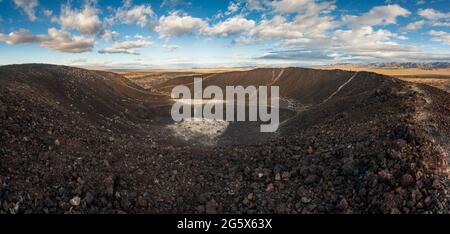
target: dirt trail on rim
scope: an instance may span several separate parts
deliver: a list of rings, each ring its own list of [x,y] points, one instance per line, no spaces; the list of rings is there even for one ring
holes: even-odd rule
[[[277,76],[278,77],[274,77],[272,82],[271,82],[270,86],[272,86],[278,82],[281,77],[284,73],[285,72],[285,68],[283,68]],[[274,69],[273,73],[273,75],[275,71]]]
[[[317,105],[318,106],[319,106],[326,103],[332,99],[335,96],[345,87],[360,73],[358,72],[357,72],[351,77],[350,77],[348,81],[347,81],[343,84],[333,93],[326,99],[324,101]],[[308,110],[315,105],[311,106],[308,106],[304,107],[299,110],[297,110],[296,114],[290,118],[280,123],[280,127],[284,125],[290,121],[296,118],[302,113]],[[283,72],[282,70],[281,75]]]
[[[432,142],[434,147],[438,152],[444,156],[444,165],[443,171],[446,173],[450,173],[450,169],[448,166],[449,155],[450,149],[450,140],[447,136],[440,134],[436,131],[439,123],[437,123],[433,117],[433,107],[434,103],[432,98],[427,90],[426,90],[418,84],[411,84],[409,87],[412,91],[417,93],[419,99],[413,119],[419,127],[420,127],[424,130],[427,136]]]
[[[358,72],[354,74],[348,81],[343,84],[333,93],[326,99],[320,104],[322,104],[327,102],[333,98],[335,96],[345,87],[360,73]]]

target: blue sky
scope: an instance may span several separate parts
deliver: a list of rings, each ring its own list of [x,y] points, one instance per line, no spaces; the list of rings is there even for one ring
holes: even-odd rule
[[[87,0],[54,1],[32,0],[0,0],[0,64],[29,63],[35,62],[82,66],[121,68],[171,68],[237,66],[308,66],[342,63],[401,62],[417,62],[450,61],[450,5],[448,0],[370,0],[366,1],[354,0],[210,0],[206,1],[194,0],[127,0],[123,1]]]

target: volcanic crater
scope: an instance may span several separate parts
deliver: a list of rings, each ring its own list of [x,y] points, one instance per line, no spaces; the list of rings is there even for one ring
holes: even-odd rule
[[[173,87],[184,84],[192,89],[195,76],[191,75],[172,78],[145,88],[116,73],[42,64],[0,66],[0,213],[286,213],[448,213],[448,168],[450,124],[450,94],[431,86],[410,83],[391,77],[374,73],[300,68],[262,68],[251,70],[202,75],[203,86],[216,85],[223,89],[227,86],[280,86],[280,127],[276,133],[260,133],[260,122],[230,122],[211,121],[175,123],[169,114],[173,101],[169,95]]]

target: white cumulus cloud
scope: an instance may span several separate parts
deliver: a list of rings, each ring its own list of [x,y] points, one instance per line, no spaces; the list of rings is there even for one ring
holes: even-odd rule
[[[136,40],[134,41],[128,41],[118,42],[114,43],[111,47],[105,48],[99,51],[99,53],[104,54],[125,54],[140,55],[140,53],[139,49],[142,48],[149,47],[152,43],[146,40]]]
[[[32,34],[29,30],[25,29],[19,29],[18,31],[9,33],[8,35],[0,34],[0,41],[3,41],[10,45],[21,44],[32,43],[39,42],[42,38],[44,36],[37,36]]]
[[[429,20],[437,20],[446,18],[450,18],[450,13],[444,13],[434,9],[429,8],[427,9],[420,9],[418,12],[419,15]]]
[[[248,32],[254,28],[256,24],[255,21],[246,19],[241,16],[237,16],[229,18],[228,19],[224,21],[206,29],[206,34],[214,35],[227,36],[229,35],[241,33]]]
[[[276,12],[281,13],[300,13],[310,15],[315,15],[322,12],[328,12],[335,9],[334,1],[328,1],[306,0],[277,0],[272,2],[273,7]]]
[[[422,20],[418,21],[412,22],[407,25],[406,26],[405,28],[410,31],[415,31],[423,27],[426,23],[424,20]]]
[[[450,33],[442,31],[438,31],[432,30],[428,34],[432,36],[432,40],[437,42],[441,42],[450,45]]]
[[[91,51],[94,45],[94,40],[92,39],[86,38],[82,36],[75,36],[73,37],[68,33],[62,30],[58,30],[54,28],[49,28],[47,39],[41,42],[41,46],[47,48],[52,49],[56,51],[72,53],[79,53]]]
[[[102,29],[102,23],[98,15],[99,11],[98,9],[94,7],[88,3],[84,5],[83,9],[72,9],[70,5],[66,5],[62,6],[61,10],[61,14],[59,18],[59,21],[63,29],[74,29],[78,31],[83,34],[95,34],[99,33]]]
[[[155,15],[153,10],[149,4],[135,5],[133,5],[131,0],[125,0],[124,5],[115,11],[115,16],[113,19],[121,23],[130,25],[135,23],[141,27],[145,27],[149,22],[151,18]]]
[[[35,8],[39,6],[39,4],[38,0],[14,0],[14,4],[18,7],[22,9],[31,21],[35,21],[37,18],[35,12]]]
[[[442,26],[446,27],[450,26],[450,12],[446,13],[433,9],[429,8],[427,9],[420,9],[418,12],[418,14],[429,21],[430,21],[431,25],[436,26]]]
[[[7,35],[0,34],[0,40],[12,45],[19,44],[34,43],[38,43],[42,47],[51,49],[59,52],[78,53],[84,52],[91,51],[94,45],[94,40],[80,36],[71,36],[69,33],[62,30],[58,30],[55,28],[48,29],[48,34],[42,34],[36,35],[32,34],[29,30],[25,29],[21,29],[16,32],[12,32]]]
[[[410,16],[411,12],[404,8],[400,6],[395,4],[396,5],[378,6],[374,7],[368,12],[364,14],[359,16],[347,15],[343,17],[343,22],[353,27],[358,27],[382,25],[397,24],[397,17],[405,17]]]
[[[162,16],[159,20],[158,26],[156,26],[155,31],[159,33],[162,38],[166,38],[180,36],[185,34],[198,33],[202,33],[208,26],[207,22],[200,18],[196,18],[186,14],[177,11],[166,16]]]

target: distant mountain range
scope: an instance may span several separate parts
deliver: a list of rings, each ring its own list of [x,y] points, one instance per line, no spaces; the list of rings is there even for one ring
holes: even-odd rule
[[[396,62],[393,62],[389,63],[372,63],[368,65],[368,66],[380,68],[401,68],[406,69],[410,68],[427,69],[441,69],[450,68],[450,62],[443,62],[423,63],[416,63],[412,62],[402,63]]]
[[[331,65],[336,67],[342,66],[363,67],[375,68],[392,69],[412,69],[414,68],[427,70],[438,69],[445,69],[450,68],[450,62],[438,62],[426,63],[406,62],[392,62],[388,63],[381,63],[359,64],[339,64]]]

